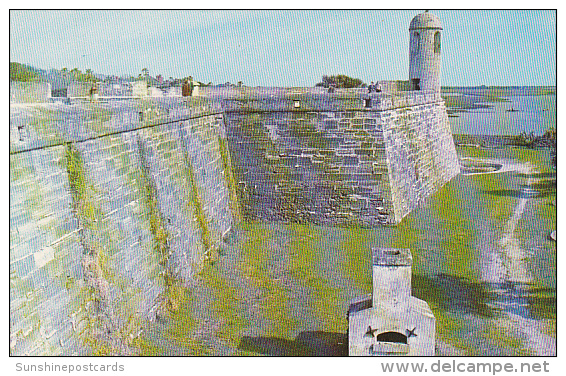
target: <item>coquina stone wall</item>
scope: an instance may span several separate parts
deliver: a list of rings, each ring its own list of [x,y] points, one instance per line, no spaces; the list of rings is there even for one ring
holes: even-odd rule
[[[15,124],[25,124],[28,129],[23,141],[12,139],[10,161],[10,350],[13,355],[89,355],[136,354],[138,347],[136,341],[144,326],[166,312],[168,305],[174,304],[187,280],[199,267],[205,257],[212,254],[233,223],[229,188],[230,168],[222,117],[216,106],[206,100],[188,101],[177,100],[145,103],[96,104],[97,114],[105,120],[96,125],[91,104],[76,103],[66,107],[51,106],[48,114],[33,107],[12,114]],[[63,132],[74,127],[74,132]]]
[[[10,118],[10,352],[15,355],[133,355],[139,352],[140,333],[185,294],[186,282],[207,257],[211,255],[238,218],[341,224],[360,224],[368,226],[397,223],[419,203],[460,171],[443,102],[437,93],[411,92],[368,94],[361,91],[343,91],[332,94],[313,89],[228,89],[203,91],[201,98],[149,98],[94,102],[74,99],[68,102],[12,104]]]
[[[354,223],[369,226],[397,223],[423,200],[460,172],[443,100],[437,93],[420,91],[368,94],[359,90],[341,91],[333,94],[314,89],[228,89],[223,92],[207,92],[208,97],[223,97],[223,105],[227,115],[227,132],[238,181],[242,208],[245,215],[258,219],[340,224]]]

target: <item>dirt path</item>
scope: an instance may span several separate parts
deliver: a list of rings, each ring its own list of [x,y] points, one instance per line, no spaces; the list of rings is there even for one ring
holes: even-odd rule
[[[520,240],[516,237],[516,228],[522,217],[529,200],[534,197],[534,193],[530,187],[539,180],[528,177],[526,185],[521,190],[519,198],[511,216],[505,224],[502,236],[498,240],[495,249],[491,248],[485,243],[487,250],[484,254],[486,261],[484,269],[484,280],[490,284],[497,297],[494,304],[502,309],[503,313],[512,324],[513,329],[516,335],[523,340],[524,346],[538,356],[551,356],[556,354],[556,339],[544,333],[544,321],[531,318],[527,315],[517,314],[517,306],[521,307],[527,304],[524,299],[528,294],[528,284],[533,281],[528,269],[529,256],[521,246]],[[531,163],[519,163],[513,160],[501,159],[487,159],[469,158],[479,163],[502,165],[499,169],[494,171],[466,174],[471,175],[516,171],[526,175],[536,173]],[[522,294],[517,294],[517,290],[525,290]]]
[[[515,231],[518,222],[521,218],[528,200],[528,198],[521,197],[519,200],[510,219],[506,223],[503,235],[498,242],[502,253],[506,270],[506,281],[517,283],[529,283],[532,279],[527,267],[527,255],[524,249],[521,248],[520,241],[516,238]]]
[[[503,158],[499,159],[481,158],[464,157],[461,161],[467,161],[475,163],[486,166],[491,165],[498,165],[497,169],[493,171],[477,172],[466,172],[464,168],[462,175],[468,176],[472,175],[491,174],[508,172],[512,171],[516,171],[520,173],[527,174],[531,173],[531,168],[530,164],[517,162],[516,160]]]

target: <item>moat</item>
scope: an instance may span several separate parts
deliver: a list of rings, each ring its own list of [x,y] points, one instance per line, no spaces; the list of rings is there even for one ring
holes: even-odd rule
[[[164,320],[150,332],[145,333],[144,352],[161,354],[316,355],[348,355],[345,310],[353,297],[371,292],[370,247],[375,246],[410,248],[413,254],[413,295],[429,303],[437,320],[437,355],[499,356],[514,355],[553,355],[556,350],[556,243],[547,237],[556,224],[555,170],[549,165],[549,151],[512,149],[493,150],[459,148],[458,155],[479,158],[504,158],[531,165],[530,173],[519,171],[456,177],[396,226],[371,229],[253,222],[245,221],[213,265],[207,265],[194,281],[191,297],[185,303],[186,315],[182,325],[175,319]],[[533,185],[541,194],[529,200],[515,230],[515,235],[526,253],[525,267],[530,279],[523,281],[509,281],[513,265],[505,255],[499,242],[520,198],[520,191],[530,178],[537,181]],[[194,299],[206,303],[198,309],[190,309]]]
[[[58,356],[365,356],[369,355],[450,356],[556,356],[557,291],[556,86],[508,86],[442,87],[442,56],[454,59],[452,43],[437,15],[427,11],[414,16],[403,32],[408,45],[408,72],[402,73],[406,80],[380,80],[370,83],[340,74],[322,76],[322,82],[292,88],[293,82],[271,87],[205,83],[192,78],[152,77],[147,67],[137,77],[102,75],[76,68],[47,71],[16,62],[10,62],[10,251],[10,355]]]

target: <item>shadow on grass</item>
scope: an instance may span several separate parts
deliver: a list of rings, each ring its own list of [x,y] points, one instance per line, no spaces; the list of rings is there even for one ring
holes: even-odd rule
[[[552,172],[546,173],[540,173],[528,174],[518,173],[514,174],[518,177],[525,178],[540,179],[529,186],[538,192],[538,195],[536,197],[542,198],[556,193],[556,173]],[[508,197],[519,198],[523,197],[521,190],[500,189],[498,190],[487,190],[483,193],[503,197]]]
[[[517,173],[517,176],[528,178],[542,179],[547,178],[556,178],[556,173],[554,172],[547,172],[545,173],[539,173],[529,174]]]
[[[413,295],[420,299],[424,300],[445,311],[455,311],[463,313],[470,313],[485,317],[492,317],[495,311],[487,304],[495,297],[489,290],[489,286],[484,283],[444,274],[441,274],[434,277],[419,275],[414,275],[412,279],[413,291]]]
[[[545,196],[556,194],[556,179],[554,178],[555,179],[550,179],[542,180],[533,184],[532,183],[532,188],[539,192],[539,196],[537,197],[547,197]]]
[[[487,194],[493,195],[501,197],[506,197],[521,198],[522,196],[521,191],[517,190],[513,190],[503,189],[501,190],[495,190],[485,191],[486,195]]]
[[[551,288],[540,288],[538,289],[534,289],[530,291],[530,295],[527,299],[531,316],[537,319],[556,319],[557,305],[556,290]]]
[[[320,331],[303,331],[293,340],[284,339],[275,337],[255,337],[243,336],[237,349],[272,356],[348,356],[348,338],[346,334]]]
[[[443,310],[467,314],[469,313],[488,318],[493,317],[498,310],[493,308],[488,304],[498,300],[497,296],[491,289],[489,284],[477,281],[470,281],[463,278],[442,274],[433,277],[418,275],[413,275],[413,295],[430,303]],[[529,316],[538,319],[555,319],[557,306],[556,290],[551,288],[538,288],[525,291],[523,295],[516,298],[517,302],[524,301]],[[499,286],[509,293],[513,286]]]

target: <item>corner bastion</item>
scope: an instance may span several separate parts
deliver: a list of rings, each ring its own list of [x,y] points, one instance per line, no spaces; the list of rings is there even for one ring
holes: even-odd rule
[[[274,89],[243,88],[245,89],[211,90],[202,93],[212,98],[222,98],[229,144],[238,181],[242,212],[248,217],[265,220],[302,221],[335,224],[357,224],[365,226],[396,224],[427,197],[460,172],[443,98],[435,91],[396,91],[367,94],[365,90],[347,89],[332,94],[316,88]]]

